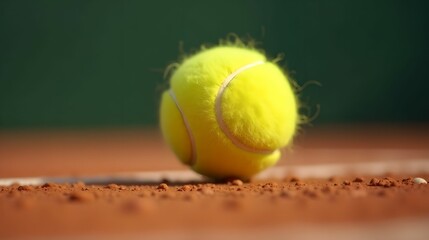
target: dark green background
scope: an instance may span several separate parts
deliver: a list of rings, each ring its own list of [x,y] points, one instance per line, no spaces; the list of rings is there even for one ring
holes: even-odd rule
[[[429,1],[342,1],[236,1],[230,0],[210,1],[24,1],[0,1],[0,128],[91,127],[128,126],[153,126],[157,125],[159,97],[167,82],[162,78],[163,69],[177,58],[179,53],[179,42],[183,42],[185,51],[196,49],[203,43],[215,43],[221,38],[232,32],[242,36],[251,36],[260,42],[271,57],[280,52],[285,53],[285,64],[299,84],[314,80],[321,82],[323,87],[310,86],[301,94],[301,99],[313,107],[317,104],[321,104],[321,112],[314,124],[338,123],[409,122],[429,122],[429,103],[427,95],[429,84],[428,64],[429,48]]]

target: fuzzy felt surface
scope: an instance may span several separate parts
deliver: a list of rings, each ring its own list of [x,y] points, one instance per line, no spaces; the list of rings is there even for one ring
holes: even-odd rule
[[[298,121],[297,105],[295,96],[287,78],[276,64],[269,62],[264,55],[254,50],[230,46],[221,46],[202,51],[184,61],[173,74],[170,80],[170,90],[174,96],[164,93],[162,98],[160,116],[161,129],[167,143],[183,163],[190,165],[194,170],[209,177],[218,178],[237,177],[246,179],[276,163],[280,156],[279,149],[287,145],[291,140],[295,132]],[[224,124],[223,129],[216,118],[216,112],[215,103],[219,90],[226,78],[242,67],[259,61],[263,63],[251,67],[237,74],[223,92],[221,104],[221,114]],[[236,139],[240,144],[231,140]]]

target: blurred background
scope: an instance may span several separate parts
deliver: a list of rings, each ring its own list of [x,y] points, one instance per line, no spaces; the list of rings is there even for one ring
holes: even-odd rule
[[[429,102],[427,96],[429,85],[428,61],[429,49],[429,2],[393,0],[379,1],[344,1],[340,0],[322,1],[231,1],[227,0],[209,1],[135,1],[131,0],[115,1],[0,1],[0,129],[90,128],[119,127],[157,127],[159,95],[168,86],[162,75],[165,67],[176,60],[180,54],[179,46],[182,42],[184,50],[188,52],[199,48],[201,44],[209,43],[214,44],[229,33],[256,39],[271,57],[284,52],[285,58],[281,64],[287,68],[294,79],[301,85],[309,81],[319,81],[323,87],[310,86],[301,93],[301,99],[311,107],[313,113],[318,103],[322,110],[313,125],[348,123],[420,123],[429,121]]]
[[[301,92],[300,99],[310,108],[302,112],[316,117],[310,127],[305,126],[292,154],[284,155],[287,163],[307,161],[355,159],[359,161],[377,156],[398,158],[398,153],[374,153],[366,151],[342,155],[308,151],[315,148],[367,148],[395,149],[407,147],[425,149],[429,140],[429,100],[427,96],[429,85],[428,57],[429,53],[429,2],[422,0],[404,1],[400,0],[318,1],[303,0],[287,1],[266,1],[236,0],[198,1],[76,0],[50,1],[2,0],[0,4],[0,176],[47,175],[178,168],[182,167],[163,143],[158,130],[158,110],[161,92],[168,88],[168,80],[163,79],[164,68],[179,58],[181,46],[185,52],[195,51],[203,44],[214,44],[231,33],[256,40],[272,59],[281,52],[285,57],[281,64],[300,85],[314,81],[321,83],[322,87],[310,85]],[[317,115],[317,105],[322,107]]]

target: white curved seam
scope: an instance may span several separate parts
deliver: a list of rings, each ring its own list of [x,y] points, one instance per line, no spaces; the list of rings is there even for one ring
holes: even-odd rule
[[[243,143],[238,139],[230,132],[223,119],[221,105],[222,107],[222,98],[225,91],[228,86],[232,81],[238,75],[242,72],[249,69],[265,63],[266,62],[262,60],[261,60],[245,65],[241,67],[229,75],[225,78],[220,87],[215,100],[215,113],[217,122],[219,126],[222,131],[233,144],[242,149],[249,152],[264,154],[269,154],[275,151],[268,149],[259,149],[249,146],[248,146]]]
[[[173,100],[176,106],[179,111],[185,126],[190,142],[191,152],[191,158],[189,162],[189,165],[193,165],[194,164],[196,159],[195,142],[194,137],[193,137],[189,122],[185,116],[183,111],[179,104],[177,99],[172,89],[169,89],[169,94]]]

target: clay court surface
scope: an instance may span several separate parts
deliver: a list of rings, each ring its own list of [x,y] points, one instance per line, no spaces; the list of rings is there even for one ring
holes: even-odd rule
[[[120,130],[1,132],[0,137],[0,206],[0,239],[71,239],[78,238],[123,239],[148,237],[158,239],[283,239],[287,237],[297,239],[426,239],[429,234],[429,188],[427,184],[415,184],[412,178],[419,177],[429,180],[429,126],[372,126],[361,127],[337,126],[318,128],[308,128],[299,135],[291,149],[285,149],[283,157],[277,166],[268,170],[246,183],[234,179],[220,183],[212,182],[193,173],[179,163],[163,143],[157,130],[135,129]]]

